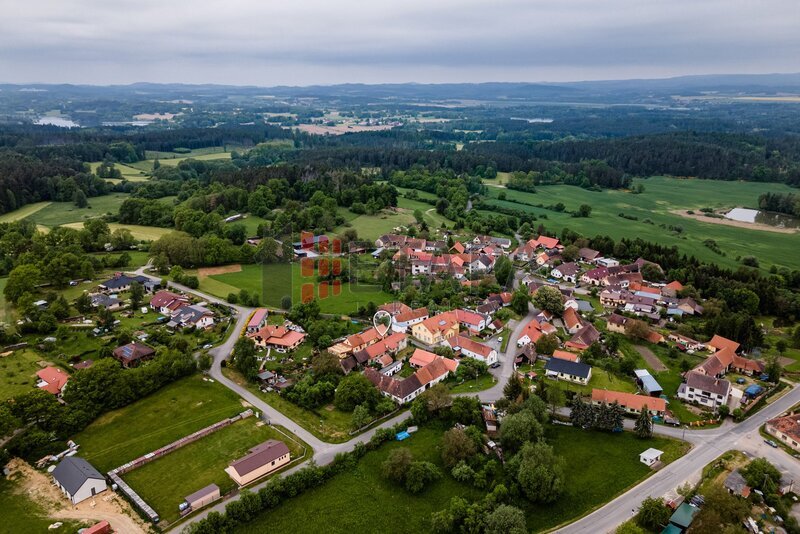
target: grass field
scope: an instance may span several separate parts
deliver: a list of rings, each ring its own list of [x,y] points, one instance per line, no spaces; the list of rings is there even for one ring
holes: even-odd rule
[[[403,443],[391,442],[365,456],[354,470],[336,476],[324,485],[289,501],[236,530],[241,533],[272,532],[314,533],[321,532],[367,532],[398,533],[430,531],[430,515],[447,506],[451,498],[457,495],[471,501],[479,500],[484,494],[471,486],[459,483],[447,475],[418,495],[411,495],[381,477],[381,464],[392,449],[408,446],[416,459],[426,460],[441,466],[441,430],[425,427]],[[664,451],[664,462],[673,461],[685,452],[684,443],[658,438],[643,442],[630,433],[612,435],[554,426],[547,429],[549,441],[559,455],[565,457],[567,469],[564,495],[553,504],[539,505],[516,503],[525,507],[529,531],[538,532],[578,518],[649,475],[651,470],[639,462],[638,454],[647,447],[656,447]],[[613,474],[608,471],[609,464],[614,466]]]
[[[86,208],[77,208],[73,202],[53,202],[42,208],[24,217],[33,221],[37,224],[50,227],[71,223],[83,222],[88,219],[101,216],[110,213],[117,213],[120,205],[129,196],[124,193],[116,193],[87,199],[90,205]],[[19,210],[10,213],[16,214]],[[21,209],[25,210],[28,206]]]
[[[730,182],[652,177],[645,180],[634,180],[645,185],[645,192],[639,195],[617,190],[594,192],[571,186],[540,186],[534,194],[490,186],[488,195],[496,205],[534,213],[547,228],[560,233],[562,229],[568,228],[588,236],[607,235],[613,238],[636,237],[670,246],[675,245],[683,252],[696,256],[701,259],[732,267],[737,265],[736,256],[754,255],[760,259],[762,267],[774,265],[800,269],[800,255],[794,253],[800,245],[800,233],[786,234],[743,228],[739,228],[698,221],[672,213],[673,210],[756,206],[759,194],[766,192],[791,192],[790,188],[783,184],[740,182]],[[568,214],[496,199],[502,192],[508,197],[533,204],[553,205],[561,201],[569,212],[575,210],[585,202],[593,207],[589,218],[573,218]],[[726,256],[720,256],[702,243],[709,238],[715,240]],[[669,225],[680,226],[683,230],[680,234],[669,230]],[[631,220],[619,217],[619,212],[639,219]]]
[[[200,375],[194,375],[178,381],[131,405],[102,415],[83,431],[72,438],[81,446],[81,455],[103,473],[109,470],[209,425],[241,412],[245,409],[237,395],[220,384],[203,381]]]
[[[50,205],[52,202],[40,202],[26,205],[16,210],[0,215],[0,223],[8,223],[27,218]]]
[[[153,241],[158,239],[164,235],[175,231],[175,228],[166,228],[147,226],[122,224],[116,223],[108,223],[109,229],[112,232],[118,229],[128,229],[135,239],[145,241]],[[83,222],[79,222],[75,223],[69,223],[61,225],[62,226],[77,229],[79,230],[83,228]]]
[[[237,486],[224,470],[232,461],[242,457],[253,447],[269,439],[275,439],[285,442],[290,449],[292,460],[301,457],[307,448],[298,441],[291,441],[275,427],[262,424],[257,426],[257,420],[252,417],[233,424],[124,475],[125,481],[149,504],[158,512],[163,522],[169,523],[179,518],[178,506],[186,496],[212,483],[217,484],[223,495]],[[174,476],[181,473],[191,473],[191,476]]]
[[[36,380],[35,373],[42,368],[37,362],[42,361],[43,357],[30,349],[26,349],[15,351],[6,357],[0,357],[0,399],[4,400],[14,396],[32,391]]]
[[[375,215],[357,215],[345,225],[335,228],[333,233],[340,234],[349,228],[355,229],[358,233],[359,238],[363,240],[373,241],[382,235],[388,233],[394,233],[394,228],[400,226],[406,226],[415,222],[412,210],[402,208],[395,211],[385,210]]]
[[[279,308],[283,296],[292,295],[294,301],[298,302],[301,296],[301,287],[304,282],[317,284],[314,278],[305,281],[301,275],[299,264],[274,264],[265,266],[257,265],[243,265],[240,272],[215,275],[201,279],[200,289],[225,299],[229,293],[244,289],[260,295],[262,304]],[[390,301],[393,297],[376,286],[347,284],[342,287],[341,294],[336,296],[329,294],[327,298],[320,298],[320,305],[323,313],[347,315],[354,313],[357,309],[371,301],[378,305]]]
[[[149,179],[149,172],[152,168],[152,163],[149,169],[135,168],[132,166],[120,163],[115,163],[115,168],[119,169],[123,179],[125,179],[132,182],[145,181]],[[96,174],[97,169],[102,162],[91,162],[90,165],[92,173]],[[115,183],[121,181],[117,179],[109,179],[107,180]]]
[[[79,522],[71,521],[65,521],[61,527],[53,529],[48,529],[49,525],[56,523],[55,519],[47,517],[47,511],[35,501],[20,487],[20,483],[12,481],[4,477],[0,477],[0,508],[3,520],[0,526],[0,532],[5,533],[38,532],[67,533],[75,532],[82,526]]]

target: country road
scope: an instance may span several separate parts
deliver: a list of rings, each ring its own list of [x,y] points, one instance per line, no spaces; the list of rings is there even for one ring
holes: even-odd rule
[[[782,451],[765,445],[758,431],[765,421],[782,413],[800,402],[800,385],[796,385],[784,395],[743,422],[736,424],[728,420],[719,428],[694,430],[658,425],[653,428],[657,434],[685,440],[691,444],[691,449],[686,455],[656,472],[651,476],[596,510],[572,523],[554,531],[567,534],[612,533],[619,525],[633,516],[642,500],[648,496],[661,497],[673,491],[684,483],[697,481],[704,466],[729,450],[740,450],[752,457],[766,457],[781,471],[800,483],[800,462]],[[236,322],[229,336],[223,343],[208,352],[214,357],[209,373],[213,378],[236,393],[264,414],[271,423],[282,425],[303,440],[314,449],[313,460],[320,465],[329,463],[337,453],[351,451],[357,443],[368,441],[378,428],[393,426],[408,416],[407,410],[345,443],[333,444],[322,441],[245,388],[226,378],[221,371],[221,363],[231,352],[253,309],[231,304],[215,297],[169,281],[169,286],[197,296],[207,301],[228,306],[236,310]],[[533,315],[531,307],[528,314],[515,324],[505,352],[500,355],[501,368],[493,372],[498,381],[494,386],[477,394],[481,401],[488,402],[500,399],[505,382],[514,372],[513,361],[517,351],[516,341]],[[200,511],[170,532],[176,532],[208,515],[212,511],[222,512],[229,501],[239,499],[238,495]],[[307,460],[282,473],[287,474],[303,467]],[[268,482],[264,481],[250,488],[257,491]],[[633,420],[625,419],[625,427],[633,427]],[[146,275],[144,266],[136,272]],[[518,285],[519,278],[515,275],[514,286]]]

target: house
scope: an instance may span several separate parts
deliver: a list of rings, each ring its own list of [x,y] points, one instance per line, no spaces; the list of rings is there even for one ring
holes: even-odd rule
[[[694,371],[689,371],[686,375],[686,381],[680,385],[677,394],[679,399],[701,405],[716,410],[719,406],[726,405],[730,396],[731,384],[726,380],[707,375]]]
[[[225,470],[234,481],[240,486],[244,486],[276,470],[289,463],[290,459],[290,452],[286,444],[280,441],[271,439],[252,448],[247,455],[231,463]]]
[[[738,350],[740,345],[736,342],[715,334],[710,341],[706,344],[710,352],[715,352],[723,349],[728,348],[734,353]]]
[[[552,237],[541,235],[534,241],[538,247],[546,249],[554,249],[560,247],[559,239]]]
[[[96,294],[91,294],[90,297],[92,307],[97,308],[103,308],[112,311],[116,311],[123,307],[124,304],[122,300],[114,296],[100,293]]]
[[[423,307],[407,311],[403,311],[392,317],[392,330],[395,332],[399,332],[403,333],[407,332],[408,328],[429,318],[429,313],[427,308]]]
[[[104,291],[115,292],[128,291],[133,283],[138,283],[144,285],[150,282],[149,278],[142,275],[130,276],[124,273],[118,272],[110,279],[102,283],[98,286],[100,290]]]
[[[84,459],[76,456],[67,456],[61,460],[52,472],[54,483],[74,505],[105,491],[107,487],[105,477]]]
[[[575,362],[552,357],[545,365],[546,377],[554,379],[567,381],[585,385],[590,381],[592,367],[582,362]]]
[[[439,357],[439,356],[434,353],[421,349],[417,348],[409,359],[409,365],[416,368],[420,368],[430,363]]]
[[[284,326],[266,325],[253,334],[247,334],[255,343],[258,347],[271,347],[289,350],[294,350],[304,341],[306,334]]]
[[[521,347],[530,343],[535,344],[544,335],[553,334],[557,331],[551,324],[542,322],[536,319],[532,319],[524,328],[517,342],[518,346]]]
[[[497,362],[497,351],[489,346],[477,342],[463,335],[459,335],[451,338],[447,341],[449,345],[455,352],[459,352],[464,356],[478,360],[488,365],[491,365]]]
[[[564,263],[552,269],[550,273],[554,278],[561,279],[565,281],[575,283],[581,270],[579,265],[573,261],[568,263]]]
[[[356,334],[348,336],[342,341],[329,348],[328,351],[340,357],[341,358],[348,354],[362,350],[380,341],[388,331],[388,327],[383,325],[378,325],[378,327],[371,327]]]
[[[386,303],[378,307],[378,311],[384,311],[388,313],[393,317],[398,316],[396,315],[407,313],[412,311],[411,307],[401,302],[397,301]]]
[[[658,462],[660,462],[660,459],[663,454],[663,451],[653,448],[649,448],[640,454],[640,462],[646,465],[651,467]]]
[[[257,331],[266,325],[268,316],[268,310],[264,308],[257,308],[254,312],[250,318],[246,327],[246,333],[253,333]]]
[[[144,344],[136,342],[132,342],[125,345],[115,348],[112,353],[113,357],[119,361],[124,368],[136,367],[140,362],[149,360],[154,357],[156,352],[154,348]]]
[[[728,492],[739,497],[748,498],[751,492],[751,488],[750,488],[738,468],[728,475],[723,483],[723,485]]]
[[[429,345],[438,345],[450,338],[459,334],[459,323],[455,312],[449,311],[428,318],[412,326],[412,335],[418,340]]]
[[[171,319],[166,326],[173,328],[177,326],[184,328],[189,328],[204,329],[213,326],[214,322],[214,313],[203,306],[197,305],[189,305],[183,307],[172,313]]]
[[[640,414],[646,405],[649,413],[654,416],[664,414],[666,410],[666,401],[663,399],[623,392],[597,389],[592,389],[592,404],[596,405],[617,403],[621,407],[629,414]]]
[[[607,268],[617,267],[620,265],[619,261],[613,258],[602,257],[595,260],[595,264],[600,267]]]
[[[700,508],[696,507],[684,502],[677,509],[670,518],[670,524],[667,526],[673,526],[677,528],[680,533],[686,532],[689,528],[695,517],[700,511]]]
[[[577,312],[572,308],[565,308],[562,319],[566,330],[569,334],[574,334],[580,330],[583,326],[583,322]]]
[[[615,313],[611,313],[607,319],[607,329],[611,332],[626,334],[625,326],[627,322],[628,318],[624,316]]]
[[[661,294],[665,296],[672,297],[676,297],[679,292],[684,289],[684,285],[677,280],[669,283],[665,285],[661,288]]]
[[[565,345],[566,349],[572,349],[580,351],[584,350],[600,339],[600,334],[591,323],[587,323],[586,325],[579,329]]]
[[[404,404],[411,401],[430,387],[446,379],[449,374],[457,369],[458,365],[457,361],[434,355],[434,357],[410,376],[404,379],[398,379],[381,373],[369,367],[364,370],[364,376],[372,382],[382,395],[390,398],[399,404]],[[427,351],[422,351],[426,360],[429,359]],[[418,358],[418,362],[423,360]]]
[[[580,356],[574,353],[562,350],[557,349],[553,352],[552,357],[575,362],[580,362]]]
[[[677,333],[673,333],[668,336],[668,340],[675,342],[678,346],[684,350],[689,350],[696,351],[705,349],[705,345],[702,343],[686,336]]]
[[[582,261],[588,263],[592,263],[596,261],[600,257],[600,253],[599,251],[584,247],[585,248],[580,248],[578,254],[581,260]]]
[[[391,360],[391,357],[407,347],[407,338],[406,334],[400,333],[394,333],[389,336],[352,354],[358,364],[364,365],[372,361],[388,355]]]
[[[220,488],[215,484],[213,483],[185,497],[183,502],[185,503],[181,511],[184,514],[197,510],[221,498]]]
[[[468,330],[472,334],[478,334],[487,327],[487,324],[491,321],[488,317],[472,311],[463,309],[457,309],[455,312],[456,317],[460,326]]]
[[[165,290],[160,290],[153,295],[149,304],[150,308],[155,311],[165,315],[170,315],[177,310],[184,306],[189,305],[189,299],[181,295]]]
[[[38,382],[35,386],[52,394],[60,397],[64,387],[67,383],[69,379],[69,375],[60,368],[50,366],[37,371]]]
[[[648,396],[658,397],[663,393],[663,389],[653,376],[645,369],[637,369],[633,371],[636,378],[637,384]]]
[[[800,452],[800,414],[794,413],[789,415],[768,420],[765,426],[765,431],[769,434],[775,437],[782,443],[796,451]]]

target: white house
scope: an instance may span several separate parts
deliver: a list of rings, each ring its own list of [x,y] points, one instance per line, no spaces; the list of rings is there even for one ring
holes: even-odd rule
[[[640,461],[644,464],[648,466],[652,466],[656,463],[659,462],[663,451],[654,448],[650,448],[640,453]]]
[[[106,490],[107,488],[105,477],[84,459],[73,456],[67,456],[60,462],[52,473],[55,485],[67,496],[73,504],[77,504]]]
[[[468,337],[460,335],[448,339],[446,342],[454,351],[459,352],[464,356],[472,358],[485,363],[491,365],[497,362],[497,351],[491,347],[475,341]]]
[[[548,378],[559,380],[564,380],[580,384],[587,385],[591,377],[591,373],[592,369],[590,365],[582,362],[575,362],[558,358],[552,358],[545,364],[545,373]]]
[[[392,317],[392,331],[399,333],[406,333],[410,327],[429,318],[429,314],[427,308],[424,307],[411,310],[407,312],[402,312]]]
[[[677,394],[679,399],[701,405],[715,410],[720,406],[727,405],[730,396],[731,388],[730,382],[724,379],[720,379],[713,376],[708,376],[698,372],[692,371],[686,374],[686,381],[680,385]]]

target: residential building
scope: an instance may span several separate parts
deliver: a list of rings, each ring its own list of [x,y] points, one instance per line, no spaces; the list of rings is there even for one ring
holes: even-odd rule
[[[706,344],[709,351],[713,353],[714,352],[727,348],[734,352],[738,351],[740,345],[736,342],[721,336],[715,334],[710,341]]]
[[[565,329],[569,334],[574,334],[580,330],[583,326],[583,322],[578,314],[575,309],[570,307],[565,309],[562,317]]]
[[[454,312],[458,321],[460,326],[468,330],[473,335],[478,334],[485,329],[490,321],[490,318],[473,311],[462,309],[458,309]]]
[[[394,316],[392,320],[392,330],[396,332],[406,333],[408,328],[429,318],[429,313],[427,308],[423,307],[412,310],[403,311]]]
[[[285,443],[275,440],[269,440],[252,448],[246,456],[231,463],[225,470],[234,481],[240,486],[244,486],[282,467],[290,462],[290,452]]]
[[[565,281],[574,283],[578,281],[578,276],[581,270],[579,265],[574,262],[569,262],[567,263],[563,263],[553,268],[550,273],[554,278],[561,279]]]
[[[103,308],[112,311],[120,310],[124,305],[123,301],[115,296],[101,293],[90,294],[91,304],[94,308]]]
[[[776,438],[780,442],[796,451],[800,452],[800,413],[794,413],[789,415],[768,420],[765,426],[765,431]]]
[[[459,323],[455,312],[449,311],[428,318],[412,326],[412,335],[418,340],[430,346],[438,345],[459,334]]]
[[[343,340],[329,348],[328,351],[340,357],[344,356],[351,353],[362,350],[369,346],[378,342],[382,339],[388,331],[389,327],[384,325],[378,325],[378,327],[371,327],[353,335],[348,336]]]
[[[382,305],[378,307],[378,311],[384,311],[388,313],[393,317],[402,314],[408,313],[412,311],[412,308],[405,304],[401,302],[397,301],[393,301]]]
[[[629,414],[640,414],[646,405],[649,413],[654,416],[658,416],[663,415],[666,411],[666,401],[660,398],[623,392],[597,389],[592,389],[592,404],[596,405],[617,403],[621,407]]]
[[[190,302],[188,298],[172,292],[164,290],[160,290],[153,295],[150,301],[149,305],[152,310],[165,315],[169,315],[181,308],[190,304]]]
[[[84,459],[76,456],[67,456],[61,460],[52,473],[54,483],[74,505],[105,491],[107,487],[105,477]]]
[[[576,332],[569,341],[565,343],[565,348],[581,351],[586,349],[600,339],[600,333],[591,323],[587,323]]]
[[[723,485],[728,492],[739,497],[748,498],[751,492],[751,489],[744,478],[739,469],[736,469],[728,475],[723,483]]]
[[[545,365],[545,375],[549,378],[560,380],[564,380],[580,384],[587,385],[591,377],[592,367],[582,362],[575,362],[552,357]]]
[[[592,263],[596,261],[601,256],[599,251],[588,248],[580,248],[578,253],[581,261],[588,263]]]
[[[557,349],[552,353],[552,358],[556,358],[569,361],[578,362],[580,361],[580,357],[578,354],[562,350]]]
[[[451,338],[447,341],[449,345],[455,352],[459,353],[463,356],[469,357],[491,365],[497,362],[497,351],[491,347],[475,341],[470,338],[463,335],[459,335]]]
[[[624,316],[614,313],[613,313],[608,316],[607,321],[607,329],[611,332],[626,334],[625,326],[627,322],[628,318]]]
[[[262,347],[279,348],[289,350],[294,350],[304,341],[306,334],[285,326],[266,325],[253,334],[246,334],[254,341],[257,346]]]
[[[686,381],[679,386],[677,394],[679,399],[701,405],[709,408],[715,410],[720,406],[727,405],[731,389],[731,384],[726,380],[706,375],[695,371],[691,371],[686,374]]]
[[[259,308],[255,310],[250,318],[246,327],[246,333],[252,333],[256,332],[267,324],[268,314],[268,310],[265,308]]]
[[[143,361],[151,360],[154,357],[156,352],[154,348],[138,342],[132,342],[125,345],[115,348],[112,352],[113,357],[119,361],[125,369],[138,366]]]
[[[139,283],[143,285],[151,282],[149,278],[142,275],[130,276],[124,273],[116,272],[112,278],[102,283],[98,286],[100,290],[104,291],[115,292],[128,291],[133,283]]]
[[[69,380],[69,376],[66,372],[59,368],[50,366],[36,372],[39,380],[35,386],[59,397],[61,396],[63,389]]]
[[[556,333],[556,328],[552,325],[548,323],[540,321],[536,319],[532,319],[525,327],[517,342],[519,348],[530,343],[535,344],[542,336]]]
[[[172,328],[177,327],[203,329],[213,326],[215,314],[211,310],[199,305],[189,305],[181,308],[171,314],[171,319],[166,325]]]
[[[370,367],[364,369],[364,376],[370,380],[383,395],[390,398],[399,404],[406,404],[434,385],[446,379],[449,374],[457,369],[458,365],[457,361],[434,355],[434,357],[410,376],[404,379],[399,379],[381,373]],[[429,353],[422,351],[428,354],[424,355],[427,360]]]

